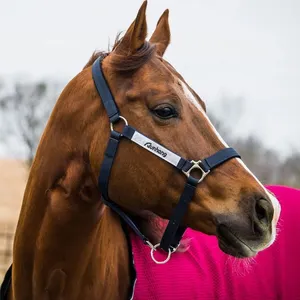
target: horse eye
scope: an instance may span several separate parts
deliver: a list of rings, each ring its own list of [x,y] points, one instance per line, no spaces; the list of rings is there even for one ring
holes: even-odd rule
[[[178,116],[177,112],[176,112],[175,108],[174,108],[170,106],[157,106],[153,111],[154,114],[158,117],[162,119],[168,119],[173,118]]]

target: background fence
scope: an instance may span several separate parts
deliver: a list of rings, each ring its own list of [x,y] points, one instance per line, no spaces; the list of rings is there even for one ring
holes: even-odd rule
[[[0,224],[0,285],[4,276],[4,275],[12,261],[12,250],[14,234],[14,226],[11,224]]]

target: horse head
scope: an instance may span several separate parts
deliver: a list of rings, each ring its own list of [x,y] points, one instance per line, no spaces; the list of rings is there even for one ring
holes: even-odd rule
[[[117,41],[110,53],[94,55],[72,85],[85,83],[86,91],[82,100],[94,108],[90,109],[92,117],[84,122],[91,123],[88,129],[91,140],[89,147],[89,156],[95,178],[99,173],[99,169],[102,163],[110,129],[106,113],[93,84],[91,66],[97,57],[102,56],[102,70],[108,86],[122,115],[128,123],[153,141],[158,142],[163,148],[148,142],[143,144],[161,156],[166,156],[165,148],[190,160],[201,161],[228,146],[218,133],[207,116],[205,103],[176,70],[163,56],[170,42],[169,13],[167,9],[162,15],[151,38],[147,42],[146,2],[144,2],[135,19],[122,38]],[[280,206],[277,200],[259,181],[249,170],[240,158],[236,157],[228,160],[212,170],[199,184],[183,218],[182,224],[196,230],[217,236],[220,248],[227,253],[239,257],[249,257],[271,245],[276,235],[276,225],[280,211]],[[141,147],[125,139],[120,145],[110,174],[108,192],[110,198],[129,214],[137,215],[148,210],[163,219],[169,219],[183,191],[186,179],[185,175],[163,160]],[[195,177],[204,175],[202,169],[191,170]],[[122,132],[123,122],[119,122],[113,127]],[[71,101],[71,94],[65,101]]]

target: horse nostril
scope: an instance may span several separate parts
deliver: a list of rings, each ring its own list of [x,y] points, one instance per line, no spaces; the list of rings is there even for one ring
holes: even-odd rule
[[[267,200],[263,199],[260,199],[256,202],[255,207],[256,218],[262,225],[267,226],[269,226],[271,222],[273,215],[274,210],[273,209],[272,205]]]

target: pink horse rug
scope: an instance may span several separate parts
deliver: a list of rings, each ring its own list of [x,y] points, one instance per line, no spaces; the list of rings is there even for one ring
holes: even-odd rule
[[[268,189],[276,195],[281,204],[282,210],[279,225],[280,230],[277,239],[272,246],[258,254],[255,259],[247,260],[236,259],[223,253],[218,247],[216,237],[208,236],[192,230],[186,230],[185,238],[191,238],[190,247],[186,252],[173,254],[169,262],[163,265],[158,265],[151,260],[149,247],[144,245],[138,237],[131,234],[131,240],[133,260],[132,271],[132,293],[131,300],[255,300],[300,300],[300,200],[300,190],[277,186],[269,186]],[[0,291],[0,300],[5,300],[11,281],[11,267],[6,275]],[[154,252],[157,260],[165,260],[166,254],[158,251]]]
[[[149,247],[144,245],[138,237],[131,235],[131,239],[136,277],[133,300],[207,300],[213,299],[226,300],[269,300],[273,299],[288,300],[300,300],[300,190],[278,186],[268,186],[267,188],[276,195],[282,207],[282,211],[280,219],[278,236],[274,244],[257,255],[254,259],[248,260],[236,259],[225,254],[218,248],[217,238],[187,229],[185,237],[191,238],[189,251],[182,253],[174,253],[169,262],[163,265],[158,265],[151,260]],[[155,258],[163,261],[167,254],[156,251]]]

